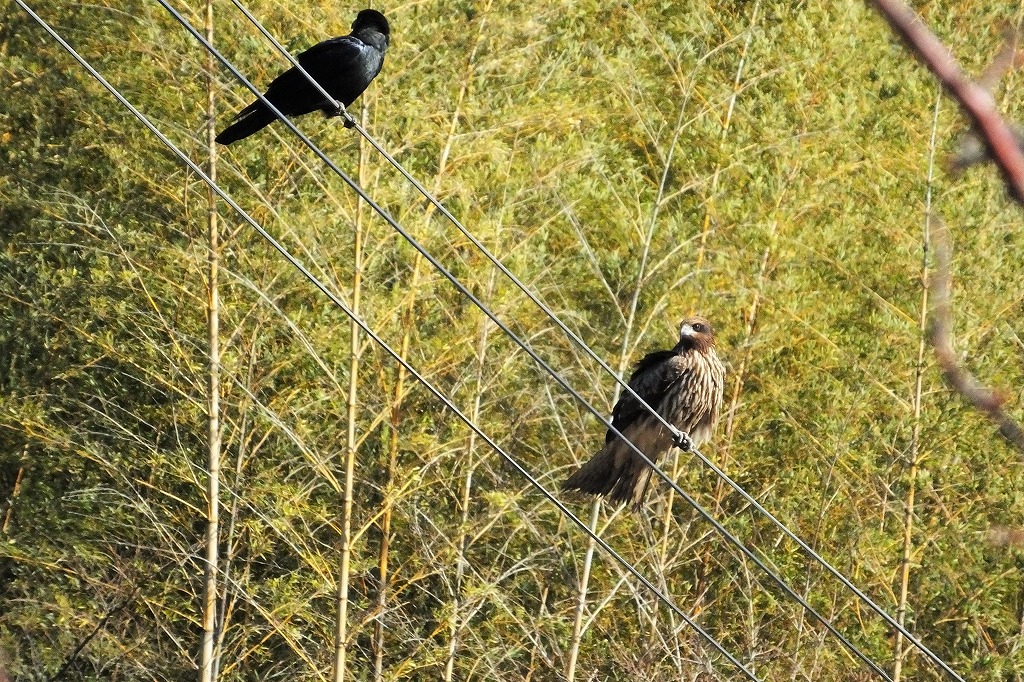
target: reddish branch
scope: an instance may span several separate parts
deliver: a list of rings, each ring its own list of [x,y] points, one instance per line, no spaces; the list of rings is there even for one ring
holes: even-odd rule
[[[1006,123],[996,109],[994,99],[989,89],[967,77],[950,51],[910,8],[899,0],[874,0],[878,10],[887,19],[894,31],[901,35],[927,67],[936,75],[952,97],[956,99],[972,122],[974,128],[987,145],[989,153],[1002,173],[1009,192],[1019,203],[1024,203],[1024,155],[1011,126]]]
[[[992,92],[998,79],[1018,61],[1016,32],[1009,36],[1006,45],[983,75],[980,82],[973,82],[963,71],[950,51],[910,8],[899,0],[874,0],[878,10],[935,75],[972,121],[973,133],[987,146],[987,153],[1001,170],[1009,192],[1019,203],[1024,203],[1024,155],[1013,128],[1004,121],[996,109]],[[998,425],[1000,433],[1020,450],[1024,451],[1024,430],[1003,411],[1004,395],[980,383],[960,361],[952,346],[952,313],[950,300],[951,252],[948,231],[942,222],[937,220],[938,227],[933,234],[938,270],[932,280],[933,307],[930,339],[946,381]]]
[[[1024,430],[1006,414],[1002,407],[1006,398],[999,392],[984,386],[961,364],[952,344],[952,314],[950,298],[951,280],[951,248],[947,229],[941,220],[935,219],[936,227],[932,234],[937,264],[937,269],[932,280],[933,309],[930,334],[938,362],[948,383],[969,400],[975,407],[988,415],[990,419],[998,425],[1000,433],[1020,450],[1024,451]]]

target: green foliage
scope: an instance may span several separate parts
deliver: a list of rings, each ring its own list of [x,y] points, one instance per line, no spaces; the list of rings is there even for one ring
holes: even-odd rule
[[[623,373],[647,350],[670,345],[678,318],[695,309],[714,319],[730,372],[727,416],[707,454],[891,614],[899,609],[904,523],[913,490],[907,623],[969,680],[1017,680],[1024,676],[1019,552],[984,543],[990,525],[1020,526],[1024,499],[1018,454],[943,384],[927,348],[920,361],[927,196],[955,236],[957,344],[981,379],[1016,393],[1024,381],[1020,356],[1021,220],[990,168],[952,180],[940,168],[964,123],[925,73],[863,3],[434,3],[384,8],[395,30],[383,73],[362,99],[370,131],[613,368]],[[0,14],[0,236],[0,644],[17,679],[45,679],[65,667],[66,679],[184,679],[196,674],[205,518],[206,316],[205,188],[13,4]],[[384,619],[384,679],[441,679],[455,635],[454,679],[561,679],[566,673],[587,540],[484,443],[365,337],[360,347],[349,667],[353,679],[372,679],[374,620]],[[221,295],[224,456],[222,475],[222,679],[328,679],[333,659],[351,340],[348,321],[224,206]],[[599,445],[604,429],[279,124],[220,153],[222,186],[346,300],[352,300],[355,230],[363,234],[361,313],[397,349],[409,335],[409,360],[551,490]],[[601,534],[764,679],[869,679],[842,648],[676,496],[659,487],[642,515],[603,508]],[[156,3],[43,4],[34,7],[195,160],[205,159],[205,55]],[[309,115],[298,124],[472,291],[601,411],[610,410],[617,386],[386,163],[337,122]],[[738,674],[608,557],[598,554],[588,587],[577,679],[739,679]],[[666,463],[683,486],[879,664],[890,671],[898,653],[894,634],[690,456]],[[925,6],[926,17],[968,67],[979,71],[998,47],[1000,22],[1018,21],[996,2]],[[247,5],[294,52],[347,29],[356,9],[319,1],[297,5],[257,2]],[[216,44],[261,88],[286,64],[229,3],[216,3]],[[392,512],[386,607],[377,610],[382,509]],[[218,121],[252,98],[218,69]],[[913,652],[905,659],[904,679],[941,679],[934,668]],[[1009,116],[1019,118],[1018,75],[1010,74],[998,96]],[[575,497],[569,505],[583,519],[590,506]]]

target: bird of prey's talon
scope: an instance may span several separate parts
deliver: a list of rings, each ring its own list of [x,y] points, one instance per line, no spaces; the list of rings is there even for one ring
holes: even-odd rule
[[[355,122],[353,119],[349,118],[345,118],[343,125],[345,128],[350,129],[355,127]]]
[[[693,443],[687,434],[678,431],[673,437],[673,443],[676,447],[685,452],[691,451],[693,447]]]

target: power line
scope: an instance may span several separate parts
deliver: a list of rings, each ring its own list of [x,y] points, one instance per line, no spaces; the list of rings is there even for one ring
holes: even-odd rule
[[[741,488],[730,479],[711,462],[698,451],[694,451],[697,456],[708,465],[721,477],[725,480],[735,489],[743,495],[755,508],[759,510],[769,518],[806,551],[821,563],[840,579],[864,601],[887,620],[892,625],[899,630],[913,643],[954,677],[959,680],[962,679],[931,652],[890,617],[854,586],[819,556],[797,536],[790,531],[769,513],[755,500]],[[638,450],[630,442],[630,445],[641,457],[645,461],[654,469],[656,473],[669,483],[683,497],[693,506],[726,537],[735,544],[769,575],[795,599],[836,635],[848,648],[853,646],[840,634],[836,631],[829,621],[825,620],[810,607],[783,582],[773,573],[769,570],[736,539],[719,525],[715,520],[711,518],[684,492],[658,467],[646,457],[646,455]],[[220,60],[244,83],[279,117],[283,119],[291,130],[295,133],[330,166],[358,192],[364,197],[377,212],[387,219],[390,218],[356,186],[327,158],[303,135],[278,112],[273,106],[266,102],[257,90],[250,84],[229,64],[220,55],[215,52]],[[471,296],[469,296],[473,302],[479,306],[486,313],[512,338],[537,361],[577,399],[589,409],[602,421],[608,424],[607,420],[574,391],[549,367],[519,339],[495,318],[490,313],[486,308]],[[391,157],[360,127],[356,125],[357,129],[371,141],[378,150],[382,153],[394,164],[403,171],[406,175],[417,187],[422,192],[452,220],[464,230],[451,214],[431,196]],[[534,298],[531,293],[530,297],[556,321],[560,327],[564,330],[594,358],[600,360],[592,351],[557,319],[540,301]],[[405,234],[399,226],[389,219],[388,221],[411,243],[419,248],[415,241]],[[524,288],[512,274],[508,272],[500,262],[495,263],[522,288],[526,293],[530,294],[530,292]],[[621,384],[628,390],[632,391],[629,387],[602,362],[602,366]],[[468,295],[457,281],[454,280],[444,269],[439,267],[439,270],[449,278],[455,286]],[[182,20],[172,8],[162,2],[162,3],[171,13],[176,15],[185,26],[194,32],[194,31],[187,22]],[[885,677],[884,672],[880,671],[874,664],[860,653],[860,656],[866,663]],[[481,247],[488,256],[492,258],[492,262],[496,262],[493,258],[468,232],[463,232]],[[420,252],[438,268],[438,264],[431,257],[430,255],[422,251]],[[616,429],[609,424],[609,426],[613,432],[618,433]],[[662,417],[652,410],[652,413],[660,419]],[[351,117],[346,114],[346,119],[352,121]],[[854,646],[852,649],[855,653],[859,653]],[[650,406],[645,404],[646,409],[651,410]],[[673,428],[673,431],[682,436],[677,430]]]
[[[178,158],[205,182],[234,210],[312,284],[412,375],[463,422],[520,473],[536,489],[605,550],[613,558],[651,591],[749,679],[760,682],[756,676],[727,650],[709,633],[702,628],[637,569],[575,515],[516,460],[458,408],[449,398],[426,379],[407,361],[378,335],[335,294],[315,276],[259,223],[245,211],[215,182],[171,141],[143,114],[136,108],[85,59],[22,0],[14,1],[70,54]],[[281,113],[274,109],[274,113],[280,117]]]
[[[355,129],[438,210],[496,267],[578,346],[592,359],[597,361],[603,369],[649,413],[671,432],[683,444],[689,444],[689,437],[669,422],[640,396],[595,352],[573,331],[565,325],[557,315],[512,272],[399,162],[301,66],[291,54],[239,0],[231,1],[276,48],[324,97],[326,101],[334,103],[348,124]],[[730,477],[709,458],[691,444],[681,449],[691,452],[706,466],[787,537],[798,545],[804,553],[828,572],[890,626],[909,640],[917,649],[954,679],[963,682],[962,677],[844,575]],[[665,472],[623,437],[626,441],[655,471],[665,481],[690,502],[688,498]],[[600,415],[595,415],[621,437],[620,433]],[[257,96],[261,96],[248,82],[242,79]],[[238,76],[234,69],[224,64]]]
[[[506,325],[391,216],[369,197],[363,189],[289,120],[228,60],[186,19],[165,0],[157,1],[272,112],[316,155],[363,199],[464,296],[476,306],[578,402],[605,424],[617,435],[720,534],[731,544],[739,550],[809,614],[833,634],[846,648],[883,679],[891,680],[886,672],[836,628],[834,624],[815,609],[764,562],[687,493],[645,454],[630,441],[599,411],[574,389],[527,344]],[[677,445],[684,449],[693,449],[688,436],[671,425],[658,415],[659,419],[668,426],[677,438]],[[346,111],[346,120],[359,127]],[[315,83],[308,73],[302,70],[306,77]],[[345,110],[336,102],[339,111]],[[441,210],[451,216],[442,205]],[[251,14],[245,14],[255,21]],[[333,101],[329,94],[326,99]]]

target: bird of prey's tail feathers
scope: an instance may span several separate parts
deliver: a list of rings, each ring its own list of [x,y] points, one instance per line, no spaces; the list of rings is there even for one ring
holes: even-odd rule
[[[575,489],[585,493],[605,496],[615,503],[629,502],[634,509],[639,509],[642,505],[653,471],[622,439],[616,437],[611,440],[587,462],[563,483],[563,489]],[[622,434],[643,452],[652,454],[668,450],[673,441],[667,429],[653,417],[648,417],[626,428]]]

